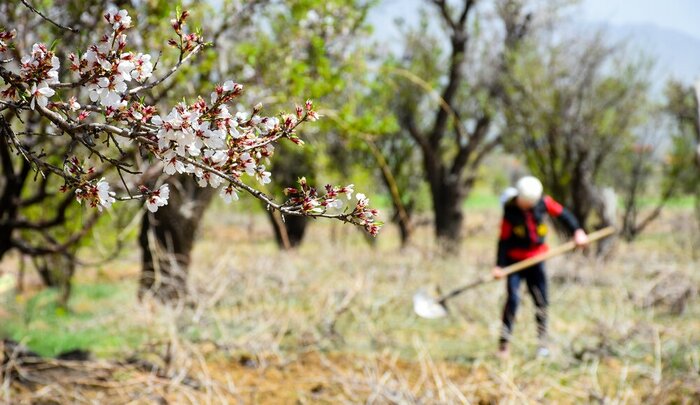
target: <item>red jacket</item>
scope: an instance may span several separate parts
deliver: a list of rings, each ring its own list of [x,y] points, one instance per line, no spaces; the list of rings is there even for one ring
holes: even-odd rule
[[[548,229],[544,222],[546,214],[561,221],[572,232],[581,227],[573,214],[549,196],[545,196],[530,209],[525,212],[517,206],[515,197],[505,203],[500,236],[498,246],[497,265],[503,267],[511,263],[523,260],[537,255],[544,252],[548,249],[545,240]]]

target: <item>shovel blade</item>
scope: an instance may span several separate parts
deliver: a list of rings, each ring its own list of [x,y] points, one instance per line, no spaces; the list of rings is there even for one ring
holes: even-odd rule
[[[444,317],[448,314],[446,308],[430,296],[424,291],[420,291],[413,295],[413,304],[414,312],[420,317],[428,319],[435,319]]]

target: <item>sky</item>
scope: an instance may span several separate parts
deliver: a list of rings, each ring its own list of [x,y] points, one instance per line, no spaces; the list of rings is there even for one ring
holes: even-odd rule
[[[630,49],[638,50],[649,56],[655,62],[655,75],[659,84],[658,89],[663,88],[662,82],[671,77],[687,82],[691,82],[700,79],[700,0],[580,0],[578,8],[570,9],[571,14],[567,14],[584,27],[604,27],[610,40],[614,43],[621,40],[631,45]],[[419,18],[419,10],[430,3],[426,0],[382,0],[369,16],[370,23],[375,27],[375,36],[382,42],[394,48],[400,43],[400,35],[394,23],[397,18],[402,18],[408,25],[417,22]],[[448,0],[455,3],[462,0]],[[543,3],[550,0],[537,0]]]
[[[652,24],[662,28],[673,29],[692,36],[700,41],[700,0],[580,0],[580,5],[584,19],[593,22],[617,25],[636,24]],[[415,12],[420,6],[429,3],[424,0],[382,0],[376,13],[370,19],[384,23],[400,16],[409,21],[415,19]]]
[[[582,5],[586,19],[597,22],[605,22],[616,25],[633,24],[651,24],[664,28],[676,30],[692,36],[700,40],[700,0],[583,0]]]

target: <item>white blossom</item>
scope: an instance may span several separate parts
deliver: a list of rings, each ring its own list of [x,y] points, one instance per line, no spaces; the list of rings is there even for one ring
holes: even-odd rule
[[[89,85],[88,88],[88,94],[92,102],[95,102],[99,100],[101,105],[105,107],[119,108],[125,105],[122,101],[121,93],[125,93],[127,87],[121,74],[113,77],[111,82],[107,77],[100,77],[97,82]]]
[[[48,75],[46,82],[49,84],[54,84],[59,83],[58,74],[58,70],[60,66],[60,62],[57,56],[52,56],[51,61],[52,67],[49,71],[47,75]]]
[[[248,152],[244,152],[246,153],[241,154],[239,158],[240,164],[242,165],[242,169],[250,176],[254,176],[256,173],[256,165],[252,158]]]
[[[98,209],[102,212],[102,207],[108,208],[116,201],[114,197],[115,193],[112,191],[110,191],[110,187],[103,177],[96,185],[97,194],[99,201]]]
[[[168,204],[169,196],[169,184],[164,184],[159,187],[159,189],[146,199],[146,205],[150,212],[156,212],[160,206],[164,206]]]
[[[131,59],[131,53],[127,53],[122,55],[122,59],[119,63],[117,67],[117,71],[121,74],[122,81],[131,81],[132,77],[132,72],[136,67],[134,63]]]
[[[235,83],[231,80],[225,81],[222,87],[224,91],[231,91],[234,89]]]
[[[81,106],[77,101],[75,96],[73,96],[69,99],[68,104],[68,106],[71,111],[75,111],[79,110]]]
[[[219,165],[226,161],[228,158],[228,151],[224,149],[216,150],[211,149],[207,149],[204,154],[204,158],[205,157],[211,160],[214,164]]]
[[[202,171],[201,176],[198,176],[197,182],[200,187],[205,187],[209,185],[214,188],[218,188],[224,180],[221,177],[211,172],[207,171]]]
[[[235,188],[231,185],[228,186],[223,188],[222,187],[219,194],[223,201],[228,204],[232,201],[238,201],[239,197]]]
[[[178,159],[176,154],[173,150],[169,150],[163,155],[162,160],[164,164],[164,169],[163,169],[166,174],[172,175],[176,173],[184,173],[188,172],[188,169],[184,163]]]
[[[116,31],[120,28],[129,28],[132,22],[131,18],[126,10],[122,9],[117,11],[117,8],[110,8],[105,16],[108,22],[112,24],[112,28]]]
[[[258,180],[262,185],[269,184],[271,181],[271,174],[269,171],[265,171],[265,167],[264,166],[260,166],[256,172],[256,176]]]
[[[222,130],[218,129],[210,130],[210,122],[203,122],[199,127],[203,144],[208,148],[213,149],[218,149],[223,148],[226,134]]]
[[[342,200],[333,198],[335,199],[330,199],[326,201],[327,205],[326,205],[329,209],[333,208],[334,209],[340,209],[342,208],[344,204]]]
[[[35,107],[35,103],[42,107],[46,107],[48,103],[48,99],[55,94],[55,91],[49,87],[46,82],[41,82],[39,85],[33,84],[30,91],[32,98],[30,103],[30,107],[33,111]]]
[[[354,191],[354,184],[351,184],[345,187],[345,193],[348,200],[350,200]]]
[[[238,122],[247,122],[249,119],[248,113],[241,111],[237,112],[236,111],[235,118],[236,118]]]
[[[264,131],[268,133],[274,129],[275,127],[279,125],[279,119],[275,117],[269,117],[262,122]]]

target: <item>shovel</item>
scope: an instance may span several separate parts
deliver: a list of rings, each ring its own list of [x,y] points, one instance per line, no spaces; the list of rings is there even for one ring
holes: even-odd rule
[[[447,315],[447,310],[446,301],[466,291],[486,283],[498,280],[491,276],[484,276],[470,283],[455,289],[447,293],[436,299],[427,294],[424,290],[417,292],[413,297],[413,301],[414,311],[418,316],[429,319],[434,319],[443,317]],[[570,241],[529,259],[527,259],[513,264],[503,268],[504,277],[522,270],[551,258],[572,250],[576,248],[575,241]],[[593,242],[611,235],[616,231],[613,227],[607,227],[588,234],[589,242]]]

